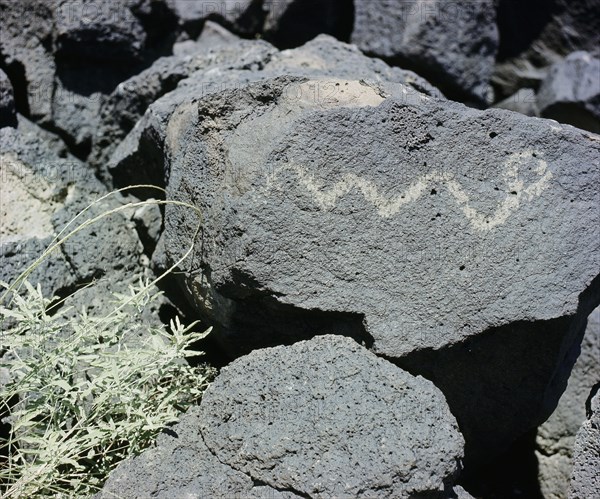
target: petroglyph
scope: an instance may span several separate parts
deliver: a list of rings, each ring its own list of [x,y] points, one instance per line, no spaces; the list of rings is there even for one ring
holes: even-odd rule
[[[387,197],[379,192],[379,188],[374,182],[353,173],[346,173],[330,188],[325,187],[323,181],[317,178],[301,165],[290,163],[279,168],[268,178],[267,189],[275,188],[279,174],[286,170],[293,172],[298,179],[300,184],[323,211],[332,210],[336,205],[338,200],[355,189],[361,193],[368,202],[376,208],[378,214],[383,218],[389,218],[395,216],[406,206],[417,201],[433,188],[445,187],[475,230],[488,231],[505,223],[512,214],[518,210],[523,201],[529,201],[541,195],[549,186],[553,176],[546,161],[540,158],[532,151],[524,151],[511,154],[505,162],[502,177],[507,186],[507,195],[491,216],[479,212],[471,206],[471,197],[456,179],[454,174],[449,172],[435,171],[420,177],[401,193],[391,197]],[[536,164],[533,170],[540,178],[526,187],[519,174],[521,166],[533,160]]]

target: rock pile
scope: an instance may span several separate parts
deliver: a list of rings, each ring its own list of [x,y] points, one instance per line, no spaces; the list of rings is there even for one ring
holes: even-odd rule
[[[600,303],[600,73],[598,1],[486,1],[288,0],[145,0],[91,1],[0,0],[0,55],[1,281],[11,281],[41,253],[80,210],[106,195],[88,214],[115,210],[103,223],[78,233],[35,270],[29,278],[61,297],[101,276],[118,286],[169,268],[193,246],[193,253],[179,265],[166,295],[214,328],[213,339],[232,362],[223,369],[201,403],[161,436],[155,447],[118,467],[99,497],[470,497],[462,477],[501,456],[517,439],[535,430],[540,490],[544,498],[595,497],[594,459],[597,411],[589,392],[599,380],[597,316],[588,317]],[[125,201],[157,197],[180,203],[120,211]],[[106,297],[82,294],[82,305],[102,308]],[[123,196],[109,191],[139,185]]]

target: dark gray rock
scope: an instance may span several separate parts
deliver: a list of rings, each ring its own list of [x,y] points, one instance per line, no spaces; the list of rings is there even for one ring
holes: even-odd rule
[[[513,95],[495,104],[493,107],[518,112],[525,115],[533,117],[539,117],[540,113],[535,92],[532,88],[523,88]]]
[[[0,38],[1,64],[17,88],[15,98],[19,112],[62,136],[79,157],[85,157],[90,151],[92,137],[99,124],[99,109],[105,96],[111,93],[118,83],[139,72],[168,48],[168,40],[177,21],[163,1],[120,0],[111,2],[62,0],[58,2],[47,0],[26,0],[22,2],[0,1],[0,12],[3,22]]]
[[[104,169],[108,159],[120,142],[144,114],[150,104],[177,87],[178,83],[198,71],[205,72],[218,67],[232,68],[260,65],[275,52],[275,48],[264,42],[241,42],[227,46],[205,47],[198,43],[194,44],[195,52],[158,59],[151,67],[123,82],[115,89],[102,105],[101,114],[101,121],[90,162],[100,170]],[[116,183],[121,186],[126,179],[116,178]]]
[[[538,92],[537,99],[542,116],[573,125],[600,134],[600,59],[587,52],[580,51],[572,53],[561,62],[551,67]]]
[[[100,158],[106,158],[106,152],[115,151],[107,165],[116,185],[151,183],[164,186],[164,164],[162,152],[169,118],[178,107],[188,102],[192,95],[198,98],[243,86],[252,81],[258,81],[274,75],[306,74],[333,75],[408,85],[403,90],[406,99],[416,98],[421,92],[430,95],[441,96],[438,90],[412,72],[390,67],[381,61],[367,58],[355,47],[337,41],[324,35],[298,49],[279,52],[268,43],[242,41],[238,43],[216,48],[198,55],[189,63],[183,62],[185,69],[178,73],[182,78],[177,88],[155,102],[127,137],[114,150],[114,146],[139,117],[149,103],[164,92],[164,85],[152,83],[171,73],[160,68],[164,64],[182,65],[182,60],[176,57],[157,63],[145,73],[122,85],[105,108],[107,123],[96,151],[102,151]],[[315,89],[312,99],[326,100],[336,89],[332,86]],[[182,76],[194,67],[199,68],[183,80]]]
[[[15,127],[17,123],[14,99],[14,95],[12,85],[6,74],[0,68],[0,128],[7,126]]]
[[[345,41],[349,40],[353,26],[352,14],[354,9],[352,0],[265,0],[262,7],[265,14],[263,29],[263,36],[280,48],[298,47],[321,34],[326,34]]]
[[[62,0],[58,2],[55,17],[55,25],[57,49],[66,56],[77,57],[105,58],[115,61],[129,61],[141,58],[141,53],[146,41],[146,33],[139,19],[134,16],[129,7],[133,2],[129,0],[120,0],[108,2],[97,0],[78,1]]]
[[[354,3],[356,9],[352,41],[367,53],[393,61],[403,67],[415,70],[441,89],[449,97],[465,99],[489,105],[494,98],[490,82],[499,41],[495,20],[495,8],[493,0],[472,2],[468,0],[446,1],[391,2],[387,0],[359,0]]]
[[[542,492],[545,499],[559,499],[567,497],[569,482],[572,470],[572,458],[576,435],[586,418],[585,405],[591,389],[600,377],[600,308],[596,308],[588,319],[586,330],[581,346],[581,352],[569,379],[567,388],[563,394],[556,409],[550,418],[542,425],[538,429],[536,441],[536,453],[539,465],[539,481]]]
[[[47,121],[51,114],[51,98],[56,68],[54,60],[47,48],[53,44],[53,23],[48,21],[53,19],[53,11],[51,3],[37,0],[25,0],[17,2],[10,0],[1,0],[0,5],[0,17],[2,21],[2,28],[0,32],[0,55],[4,69],[16,86],[17,99],[25,101],[29,115],[34,119]]]
[[[600,383],[598,383],[592,391],[586,405],[587,413],[587,418],[577,435],[574,455],[573,470],[569,493],[569,499],[586,499],[596,497],[600,494],[600,461]]]
[[[114,499],[124,497],[131,499],[154,497],[158,499],[168,499],[184,497],[228,499],[234,497],[240,497],[252,499],[292,499],[297,496],[289,492],[280,492],[267,486],[255,486],[250,477],[220,462],[205,445],[200,432],[201,421],[199,408],[192,408],[182,418],[178,424],[166,430],[159,436],[155,447],[147,450],[139,456],[122,462],[111,474],[102,491],[95,496],[96,499]]]
[[[412,372],[423,373],[444,391],[467,439],[469,456],[490,456],[504,449],[511,440],[541,424],[554,409],[574,363],[585,319],[598,303],[597,288],[599,214],[597,210],[600,145],[597,138],[567,126],[497,110],[481,112],[414,92],[407,101],[402,84],[389,85],[382,78],[363,84],[341,70],[338,76],[323,76],[308,67],[303,76],[277,77],[248,84],[242,83],[196,101],[185,96],[186,85],[154,104],[136,133],[159,137],[163,160],[170,197],[200,207],[204,218],[198,249],[188,266],[182,289],[217,328],[217,338],[235,353],[309,336],[316,330],[349,335],[373,342],[375,352],[395,359]],[[168,261],[174,262],[188,249],[200,223],[190,208],[166,207],[164,246]],[[145,164],[134,132],[128,162]]]
[[[597,50],[600,45],[600,17],[596,14],[600,8],[599,0],[555,0],[551,2],[544,0],[500,0],[497,15],[500,40],[497,63],[492,80],[499,97],[504,98],[513,94],[521,87],[537,88],[545,77],[550,66],[559,62],[570,53],[579,50],[592,51]]]
[[[312,340],[288,346],[255,351],[227,366],[204,394],[200,414],[200,427],[205,443],[220,461],[275,489],[292,491],[304,497],[411,497],[416,496],[441,497],[459,471],[464,441],[441,393],[427,380],[413,376],[369,352],[351,339],[338,336],[318,336]]]
[[[95,177],[93,171],[80,161],[69,154],[61,140],[20,116],[18,128],[0,128],[0,165],[2,169],[2,273],[0,279],[10,283],[42,254],[63,228],[91,203],[106,194],[106,189]],[[77,232],[38,266],[28,279],[34,284],[41,283],[46,295],[69,291],[74,286],[117,271],[133,271],[139,267],[141,246],[134,224],[123,211],[103,217],[96,223]],[[80,222],[101,215],[109,210],[118,210],[124,204],[117,197],[110,197],[90,208],[85,216],[78,219],[70,226],[70,230],[76,228]]]

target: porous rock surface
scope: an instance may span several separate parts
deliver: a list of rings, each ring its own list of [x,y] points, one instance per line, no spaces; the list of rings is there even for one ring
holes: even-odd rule
[[[596,497],[600,494],[600,452],[600,382],[598,382],[592,391],[586,405],[587,419],[583,424],[577,435],[576,439],[573,462],[573,469],[569,491],[569,499],[585,499]]]
[[[589,317],[579,356],[569,378],[567,387],[556,409],[548,420],[538,428],[536,440],[536,453],[539,469],[539,480],[541,491],[545,499],[559,499],[567,497],[572,467],[572,461],[576,435],[586,418],[585,404],[591,389],[600,378],[600,308],[596,308]]]
[[[112,474],[101,496],[108,498],[111,492],[120,492],[126,497],[172,497],[187,493],[197,497],[229,497],[239,493],[244,497],[266,497],[315,497],[442,497],[449,490],[459,469],[464,441],[440,391],[425,379],[413,376],[369,352],[351,339],[328,335],[286,346],[255,351],[225,367],[204,396],[200,408],[191,410],[180,423],[159,440],[157,447],[122,465]],[[252,489],[252,483],[263,486]]]
[[[151,497],[161,499],[184,498],[182,497],[228,499],[234,497],[253,499],[292,499],[299,496],[289,492],[280,492],[267,486],[255,485],[249,476],[234,469],[220,461],[205,445],[200,432],[200,408],[194,407],[185,414],[177,424],[160,434],[154,447],[147,450],[139,456],[122,462],[111,474],[101,491],[96,495],[94,499],[145,499]]]
[[[38,258],[51,243],[57,241],[56,236],[87,206],[107,193],[106,187],[97,180],[89,167],[69,154],[63,142],[52,134],[43,130],[20,115],[17,128],[7,127],[0,129],[0,166],[3,180],[0,186],[2,215],[0,279],[9,283]],[[40,283],[44,292],[49,295],[70,290],[75,286],[117,271],[127,273],[139,267],[142,247],[130,214],[119,212],[106,217],[90,227],[81,230],[67,240],[44,260],[28,278],[34,284]],[[81,222],[122,206],[123,202],[116,197],[110,197],[90,208],[86,215],[73,222],[69,229],[60,236],[65,236]]]
[[[386,59],[396,61],[403,67],[416,70],[449,95],[459,95],[480,103],[489,104],[493,99],[493,92],[490,83],[499,42],[494,1],[486,0],[473,2],[469,0],[448,1],[444,0],[425,0],[413,2],[396,2],[388,0],[356,0],[355,5],[355,18],[352,39],[364,52]]]
[[[375,353],[395,359],[412,372],[425,375],[443,390],[462,427],[470,457],[489,456],[505,448],[511,440],[542,423],[554,410],[576,357],[586,317],[598,303],[598,190],[600,143],[596,136],[568,127],[499,110],[482,112],[426,94],[422,84],[380,63],[339,63],[336,54],[350,55],[353,49],[323,37],[301,48],[274,55],[262,70],[217,70],[196,73],[151,106],[111,158],[111,171],[138,172],[165,183],[169,197],[200,207],[205,221],[200,222],[190,208],[167,206],[162,245],[166,261],[175,262],[199,234],[200,247],[188,265],[182,289],[217,329],[217,337],[230,352],[242,353],[258,347],[311,336],[316,331],[343,334],[371,343]],[[216,81],[219,91],[203,91]]]

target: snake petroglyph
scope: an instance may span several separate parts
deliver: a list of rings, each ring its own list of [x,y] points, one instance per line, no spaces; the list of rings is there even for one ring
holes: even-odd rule
[[[333,209],[339,199],[354,190],[359,191],[369,203],[375,207],[380,217],[387,218],[395,216],[406,206],[417,201],[433,187],[445,187],[475,230],[488,231],[505,223],[508,219],[519,207],[523,201],[529,201],[541,195],[549,186],[553,176],[546,161],[537,157],[533,151],[524,151],[511,154],[505,161],[502,179],[506,182],[508,193],[503,201],[499,203],[493,215],[483,214],[470,206],[470,196],[458,181],[453,173],[436,171],[423,175],[413,182],[400,194],[389,197],[382,195],[374,182],[353,173],[346,173],[332,186],[328,188],[304,167],[293,162],[287,164],[279,168],[268,177],[267,188],[272,188],[276,185],[278,175],[285,170],[293,172],[298,179],[300,185],[306,190],[317,205],[324,211]],[[536,181],[527,186],[519,176],[521,166],[532,159],[537,163],[533,171],[540,177]]]

